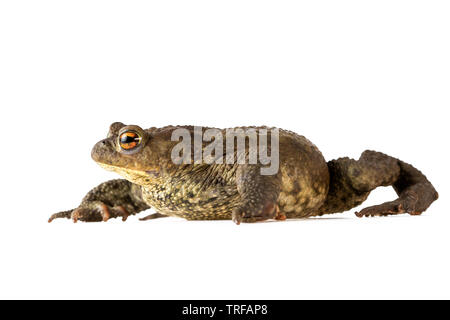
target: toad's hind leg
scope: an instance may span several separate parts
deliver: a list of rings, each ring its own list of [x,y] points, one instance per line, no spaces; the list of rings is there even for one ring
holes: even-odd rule
[[[381,153],[372,151],[364,151],[359,160],[342,158],[328,162],[330,174],[330,190],[325,202],[319,211],[319,215],[346,211],[361,204],[368,196],[371,191],[379,186],[392,186],[399,196],[396,200],[366,208],[355,214],[359,217],[368,216],[381,216],[405,213],[416,215],[424,211],[438,198],[438,194],[432,185],[423,174],[412,166],[399,160]]]

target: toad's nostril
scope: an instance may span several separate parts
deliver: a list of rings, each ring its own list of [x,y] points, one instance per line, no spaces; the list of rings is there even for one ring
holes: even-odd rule
[[[111,140],[109,139],[105,139],[101,140],[98,144],[99,144],[99,147],[104,148],[108,148],[111,144]]]

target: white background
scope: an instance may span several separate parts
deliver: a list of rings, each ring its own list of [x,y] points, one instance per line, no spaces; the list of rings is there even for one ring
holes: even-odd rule
[[[450,298],[450,246],[448,110],[450,103],[450,4],[446,1],[110,1],[1,1],[0,6],[0,103],[1,115],[0,298],[243,298],[247,299],[352,298]],[[75,207],[87,191],[101,182],[118,177],[98,167],[90,158],[90,148],[106,135],[110,123],[116,121],[148,127],[175,124],[191,124],[221,127],[264,124],[286,128],[307,136],[320,148],[327,160],[342,156],[358,157],[365,148],[382,151],[412,164],[424,172],[440,193],[440,199],[421,217],[357,218],[350,212],[316,219],[235,226],[232,222],[191,222],[174,218],[143,222],[132,216],[125,224],[118,220],[89,224],[63,220],[48,224],[47,217],[54,212]],[[394,199],[395,194],[389,187],[373,191],[365,206]]]

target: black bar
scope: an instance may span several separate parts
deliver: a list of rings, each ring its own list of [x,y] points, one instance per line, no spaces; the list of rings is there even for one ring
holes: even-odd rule
[[[416,301],[324,301],[272,300],[173,300],[129,301],[111,300],[107,301],[97,300],[84,301],[2,301],[2,305],[9,304],[14,315],[20,317],[29,312],[33,315],[33,318],[44,317],[48,318],[53,316],[59,319],[67,317],[85,319],[85,318],[100,319],[120,318],[124,320],[159,319],[250,319],[258,320],[273,319],[295,319],[350,318],[354,317],[360,319],[370,317],[380,319],[398,317],[403,320],[409,312],[415,317],[423,315],[425,319],[431,319],[430,315],[437,312],[436,305],[431,308]],[[32,307],[24,306],[30,302],[34,303]],[[6,308],[2,307],[2,313],[7,314]],[[448,308],[444,308],[445,314]]]

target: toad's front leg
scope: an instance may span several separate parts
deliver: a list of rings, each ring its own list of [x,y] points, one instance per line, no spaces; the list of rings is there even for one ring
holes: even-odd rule
[[[261,166],[257,165],[248,165],[246,164],[239,167],[236,173],[236,183],[238,191],[241,197],[241,201],[232,213],[232,220],[237,224],[244,222],[256,222],[276,218],[282,220],[286,218],[278,212],[277,201],[280,191],[280,187],[281,181],[279,173],[275,175],[262,175],[260,171]]]
[[[67,218],[72,219],[75,223],[79,220],[89,222],[106,221],[112,218],[122,217],[124,222],[129,215],[133,215],[150,207],[143,201],[140,187],[124,179],[117,179],[105,182],[90,191],[84,198],[78,208],[53,214],[49,219],[50,222],[58,218]]]

